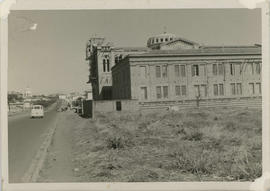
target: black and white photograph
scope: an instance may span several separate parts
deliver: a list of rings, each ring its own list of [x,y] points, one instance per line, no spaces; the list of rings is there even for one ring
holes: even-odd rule
[[[262,176],[262,26],[262,10],[242,8],[206,9],[180,9],[104,9],[82,10],[11,10],[8,19],[8,90],[7,94],[8,122],[8,174],[9,183],[122,182],[202,182],[206,181],[227,182],[251,182]]]

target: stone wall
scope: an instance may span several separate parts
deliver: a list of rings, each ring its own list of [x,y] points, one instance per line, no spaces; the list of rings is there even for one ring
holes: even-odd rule
[[[168,109],[175,106],[179,109],[193,108],[200,107],[236,107],[257,108],[262,108],[262,98],[260,97],[243,97],[239,98],[233,98],[213,99],[205,99],[198,101],[194,99],[192,100],[171,101],[149,102],[139,102],[140,108],[141,109],[143,110],[146,109],[167,108],[169,108]]]
[[[186,100],[182,100],[174,101],[176,100],[164,101],[156,101],[140,102],[137,100],[110,100],[98,101],[94,101],[93,108],[94,112],[108,112],[117,111],[117,106],[116,102],[121,102],[121,111],[136,111],[140,110],[159,109],[165,108],[166,109],[174,108],[181,109],[193,108],[202,107],[200,108],[207,107],[235,107],[258,108],[262,108],[262,97],[258,96],[256,97],[244,97],[238,98],[208,99],[204,99],[198,100],[194,99]]]
[[[93,107],[94,112],[106,112],[117,111],[117,102],[121,104],[121,111],[134,111],[139,110],[139,107],[138,100],[101,100],[103,101],[99,100],[98,101],[94,101]]]

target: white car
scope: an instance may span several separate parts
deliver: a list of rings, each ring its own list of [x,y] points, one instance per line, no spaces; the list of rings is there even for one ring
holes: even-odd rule
[[[44,110],[42,105],[35,105],[32,107],[31,114],[31,118],[37,118],[35,117],[39,118],[43,118],[44,116]]]

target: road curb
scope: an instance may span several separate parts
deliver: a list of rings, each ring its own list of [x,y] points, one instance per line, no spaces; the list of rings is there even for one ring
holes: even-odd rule
[[[58,124],[59,119],[59,116],[58,115],[56,121],[52,127],[51,127],[46,135],[45,139],[39,149],[37,153],[32,161],[30,166],[24,175],[22,179],[22,182],[26,183],[33,182],[37,182],[39,175],[40,172],[44,164],[48,151],[49,147],[51,144],[53,140],[54,135]]]

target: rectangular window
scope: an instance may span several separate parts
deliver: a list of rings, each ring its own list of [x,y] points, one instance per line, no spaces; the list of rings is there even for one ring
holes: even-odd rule
[[[162,67],[162,77],[165,78],[167,77],[167,67],[168,66],[164,65]]]
[[[106,61],[107,60],[103,59],[103,72],[106,72]]]
[[[218,96],[218,85],[216,84],[213,85],[214,96]]]
[[[121,105],[121,101],[116,101],[116,109],[117,111],[121,111],[122,109]]]
[[[257,91],[255,91],[259,94],[261,94],[261,83],[256,83],[256,87]]]
[[[233,75],[235,74],[235,69],[233,64],[230,64],[230,74]]]
[[[195,90],[195,94],[196,98],[198,96],[200,96],[200,86],[198,85],[194,85]]]
[[[204,64],[200,64],[199,67],[200,75],[202,76],[206,76],[206,65]]]
[[[223,84],[219,84],[219,95],[222,96],[224,95],[224,88]]]
[[[249,70],[251,75],[255,74],[254,73],[254,70],[253,63],[249,63]]]
[[[195,71],[193,66],[191,66],[191,70],[192,76],[195,76]]]
[[[161,94],[161,86],[157,86],[156,89],[156,91],[157,99],[161,99],[162,95]]]
[[[201,85],[201,92],[202,90],[201,94],[203,97],[207,97],[207,89],[206,85]]]
[[[107,72],[111,71],[110,70],[110,61],[111,60],[107,59]]]
[[[260,63],[256,63],[256,74],[260,74],[261,72],[261,68]]]
[[[213,64],[213,75],[217,75],[217,64]]]
[[[237,95],[242,95],[242,84],[241,83],[237,83],[237,90],[236,88],[237,92],[236,90]]]
[[[181,70],[181,76],[183,77],[187,76],[186,75],[185,65],[182,65],[180,66]]]
[[[115,64],[119,63],[118,62],[118,56],[115,56]]]
[[[236,66],[234,67],[235,69],[234,68],[235,72],[235,75],[237,75],[241,74],[241,65],[239,63],[234,65]]]
[[[218,73],[219,75],[223,75],[224,73],[224,65],[222,64],[218,64]]]
[[[163,86],[163,96],[164,98],[168,98],[168,86]]]
[[[235,85],[233,82],[231,85],[231,94],[234,95],[236,94],[236,90]]]
[[[142,98],[146,100],[148,96],[147,95],[147,87],[141,87]]]
[[[161,76],[161,67],[160,66],[156,66],[156,78],[160,78]]]
[[[146,78],[147,77],[146,66],[140,66],[140,74],[142,78]]]
[[[175,65],[175,76],[178,77],[180,76],[180,70],[179,65]]]
[[[192,65],[192,76],[199,76],[199,65]]]
[[[176,96],[180,96],[180,86],[175,86],[175,94]]]
[[[184,85],[181,86],[182,96],[186,96],[186,86]]]
[[[254,95],[255,93],[255,88],[254,83],[249,83],[249,91],[251,95]]]

